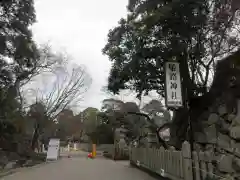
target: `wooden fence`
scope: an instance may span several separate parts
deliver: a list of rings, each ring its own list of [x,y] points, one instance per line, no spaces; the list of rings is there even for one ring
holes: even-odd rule
[[[124,147],[120,147],[117,143],[113,148],[115,149],[113,151],[114,155],[113,153],[113,158],[116,160],[129,160],[129,148],[128,146]]]
[[[169,178],[173,180],[205,180],[207,176],[212,177],[214,176],[213,171],[212,158],[209,152],[198,152],[200,153],[195,152],[191,153],[190,145],[187,141],[182,144],[182,150],[178,151],[173,148],[167,150],[162,147],[160,149],[148,148],[138,148],[134,147],[130,148],[129,154],[129,158],[131,163],[149,170],[162,176]]]

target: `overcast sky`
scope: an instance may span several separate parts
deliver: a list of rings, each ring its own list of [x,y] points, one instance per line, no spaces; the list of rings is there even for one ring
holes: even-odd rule
[[[101,91],[101,88],[107,84],[107,79],[110,68],[110,63],[107,57],[102,55],[101,51],[107,41],[107,34],[110,29],[116,26],[121,17],[125,17],[127,12],[126,7],[129,0],[67,0],[35,0],[35,6],[37,18],[37,22],[33,27],[33,32],[35,40],[39,43],[44,43],[50,41],[53,48],[57,50],[65,49],[73,58],[75,63],[81,65],[83,64],[87,69],[93,80],[93,82],[90,89],[86,95],[84,101],[79,109],[84,109],[89,106],[99,108],[101,107],[102,100],[108,96]],[[122,94],[118,99],[126,101],[137,101],[133,93],[122,93]],[[142,103],[149,101],[149,97],[145,97]],[[155,94],[150,97],[156,97]]]
[[[101,91],[102,86],[106,85],[107,78],[110,67],[110,63],[107,57],[102,55],[101,50],[105,46],[108,30],[117,25],[118,20],[126,15],[126,10],[127,0],[93,0],[89,1],[85,0],[35,0],[35,5],[37,18],[37,22],[33,28],[34,39],[39,43],[43,43],[47,41],[50,41],[53,48],[57,50],[65,49],[74,59],[75,63],[85,65],[89,73],[91,74],[93,81],[91,88],[86,95],[85,100],[82,106],[85,107],[91,106],[99,108],[101,105],[101,101],[106,97]]]

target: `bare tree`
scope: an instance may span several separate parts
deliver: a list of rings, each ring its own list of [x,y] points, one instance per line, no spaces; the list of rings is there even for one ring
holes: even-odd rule
[[[41,116],[35,117],[36,123],[32,140],[32,148],[35,148],[41,133],[45,127],[42,127],[39,123],[42,121],[52,121],[56,120],[60,113],[66,109],[70,109],[70,108],[78,105],[83,99],[85,93],[90,86],[92,81],[90,75],[85,71],[84,67],[77,65],[73,65],[69,67],[69,63],[66,63],[63,67],[61,62],[69,62],[68,56],[66,54],[64,60],[58,59],[56,58],[62,58],[64,57],[59,55],[55,57],[58,63],[60,62],[59,66],[54,66],[51,68],[46,69],[39,74],[43,76],[46,75],[48,76],[42,78],[45,80],[45,81],[43,90],[41,87],[33,88],[30,90],[35,93],[33,94],[35,97],[35,104],[41,104],[45,106],[45,110]],[[37,83],[40,84],[40,79],[38,79]],[[44,119],[36,119],[39,118],[44,117]],[[47,122],[43,124],[48,124]]]
[[[92,81],[90,77],[83,67],[74,65],[76,66],[70,69],[70,73],[56,74],[57,77],[53,83],[52,89],[47,94],[43,94],[40,100],[44,103],[47,109],[47,116],[50,120],[54,120],[64,109],[73,107],[83,100],[83,97],[85,93],[88,89],[91,84]]]
[[[28,83],[29,81],[34,80],[35,77],[44,73],[54,73],[60,69],[63,70],[65,66],[66,66],[70,59],[70,57],[65,51],[60,53],[60,52],[55,53],[51,47],[48,43],[44,43],[46,44],[41,44],[38,49],[38,55],[39,53],[38,61],[35,62],[34,66],[28,76],[22,82],[21,80],[20,87],[21,87]]]
[[[31,82],[34,81],[38,81],[38,79],[42,76],[46,74],[54,74],[58,71],[60,70],[64,71],[66,65],[68,64],[69,60],[69,56],[65,53],[54,53],[51,47],[48,43],[39,46],[38,52],[39,54],[38,61],[35,61],[34,67],[31,70],[31,72],[26,72],[25,76],[22,80],[17,83],[15,83],[18,90],[18,94],[22,109],[26,106],[28,107],[26,100],[24,97],[26,97],[26,93],[30,90],[31,90]]]

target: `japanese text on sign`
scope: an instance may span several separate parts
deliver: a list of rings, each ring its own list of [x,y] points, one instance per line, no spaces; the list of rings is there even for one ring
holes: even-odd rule
[[[167,62],[166,65],[166,94],[166,105],[169,107],[181,107],[182,105],[182,100],[181,83],[179,67],[179,63],[173,62]]]

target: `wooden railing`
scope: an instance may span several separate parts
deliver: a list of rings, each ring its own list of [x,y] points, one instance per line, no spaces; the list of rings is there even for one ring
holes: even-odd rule
[[[191,153],[190,145],[187,141],[182,144],[182,150],[178,151],[173,148],[167,149],[167,150],[162,147],[158,149],[150,148],[143,148],[131,147],[129,151],[129,155],[130,163],[140,167],[142,167],[155,173],[161,176],[169,178],[173,180],[194,180],[192,179],[201,180],[205,180],[207,176],[211,177],[216,176],[213,172],[213,166],[212,161],[213,157],[210,156],[209,152],[195,152]]]

